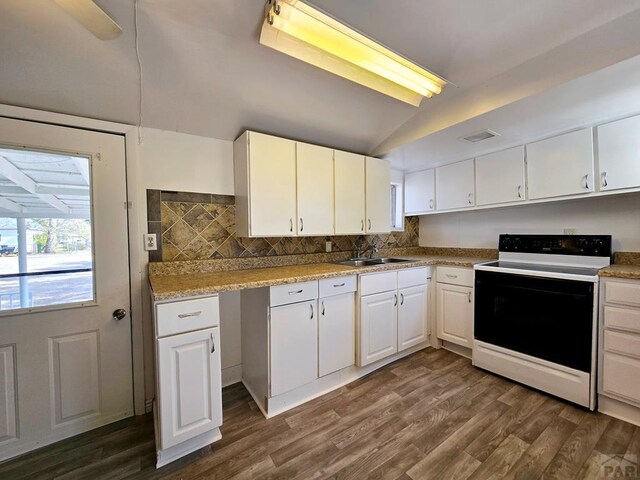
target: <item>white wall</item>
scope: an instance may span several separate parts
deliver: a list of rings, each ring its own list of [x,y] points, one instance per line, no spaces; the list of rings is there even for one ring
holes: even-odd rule
[[[498,235],[502,233],[521,233],[540,234],[544,233],[561,234],[564,228],[575,228],[577,234],[613,234],[613,251],[640,251],[640,193],[619,195],[523,206],[424,216],[420,217],[420,246],[458,247],[497,248]]]
[[[141,142],[138,146],[139,176],[139,185],[138,197],[140,202],[146,202],[146,189],[153,189],[232,195],[234,191],[233,172],[233,142],[153,129],[144,128],[141,132]],[[240,297],[238,292],[223,293],[220,300],[221,318],[221,352],[224,383],[231,383],[240,379],[241,366],[240,319]],[[147,288],[143,287],[144,303],[143,321],[144,329],[145,379],[145,396],[148,401],[154,397],[154,363],[151,301]],[[140,231],[146,232],[146,204],[140,207]],[[147,280],[147,266],[148,256],[145,254],[142,268],[145,285]],[[142,238],[139,247],[142,249]]]

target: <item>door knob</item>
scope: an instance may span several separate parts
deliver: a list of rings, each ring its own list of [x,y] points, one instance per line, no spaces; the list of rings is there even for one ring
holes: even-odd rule
[[[121,320],[127,315],[127,311],[125,309],[119,308],[121,309],[116,309],[113,313],[113,318],[116,320]]]

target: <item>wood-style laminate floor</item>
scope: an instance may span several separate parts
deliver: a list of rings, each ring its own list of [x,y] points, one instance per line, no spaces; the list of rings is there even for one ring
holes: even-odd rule
[[[604,465],[614,468],[629,460],[640,458],[640,428],[602,414],[592,413],[472,367],[470,361],[443,350],[428,349],[401,360],[351,384],[270,420],[265,420],[241,383],[227,388],[223,392],[224,414],[223,439],[213,445],[156,471],[152,419],[150,415],[125,420],[53,445],[0,465],[0,479],[217,479],[238,478],[281,479],[300,478],[365,479],[578,479],[615,478],[612,470],[603,470]]]

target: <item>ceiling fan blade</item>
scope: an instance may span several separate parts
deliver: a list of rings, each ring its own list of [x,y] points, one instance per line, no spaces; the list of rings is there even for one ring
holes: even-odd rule
[[[88,30],[99,39],[104,40],[109,40],[114,39],[122,33],[122,28],[96,4],[91,0],[54,0],[56,3]]]

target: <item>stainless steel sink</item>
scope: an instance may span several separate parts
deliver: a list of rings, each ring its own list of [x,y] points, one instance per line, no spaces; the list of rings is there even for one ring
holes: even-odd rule
[[[409,259],[392,258],[386,257],[384,258],[374,258],[370,260],[375,263],[378,264],[402,263],[411,262],[414,261]]]
[[[352,259],[344,261],[335,262],[336,264],[348,266],[357,267],[377,266],[386,264],[401,263],[411,262],[414,260],[394,258],[384,257],[386,258],[378,258],[364,259],[360,258],[356,259]]]

